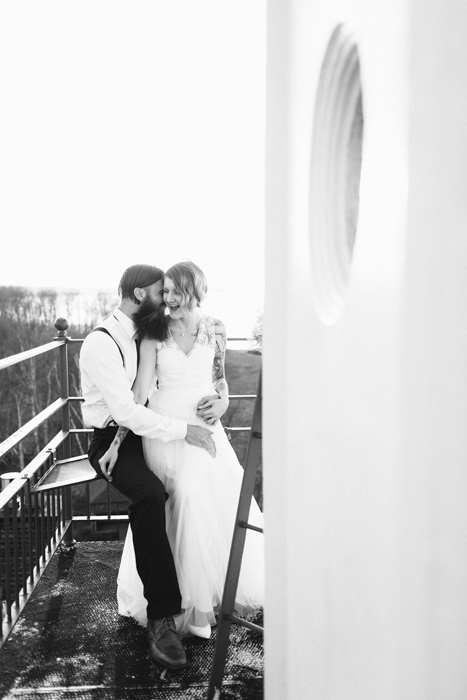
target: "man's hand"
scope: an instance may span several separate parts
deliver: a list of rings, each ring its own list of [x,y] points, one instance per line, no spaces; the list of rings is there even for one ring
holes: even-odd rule
[[[105,478],[110,482],[112,482],[112,477],[111,475],[116,462],[118,458],[118,452],[119,454],[118,446],[116,446],[112,443],[106,452],[98,461],[102,472]]]
[[[211,436],[213,433],[206,428],[199,426],[188,424],[185,439],[189,444],[200,447],[205,450],[214,458],[216,454],[216,449],[215,444]]]
[[[203,397],[198,403],[197,408],[197,415],[207,423],[213,425],[217,424],[220,417],[224,414],[227,409],[229,404],[228,399],[220,396],[216,392],[215,394]]]

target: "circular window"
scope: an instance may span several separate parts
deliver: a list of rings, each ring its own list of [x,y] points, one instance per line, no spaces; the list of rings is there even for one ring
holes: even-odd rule
[[[363,133],[363,114],[359,56],[354,32],[345,24],[339,24],[332,35],[322,65],[316,97],[313,128],[310,179],[310,228],[311,260],[316,309],[319,317],[324,323],[331,324],[338,320],[344,309],[350,274],[350,267],[357,228]]]

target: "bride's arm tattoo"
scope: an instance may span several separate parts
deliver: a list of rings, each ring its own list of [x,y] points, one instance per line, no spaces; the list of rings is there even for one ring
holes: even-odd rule
[[[215,337],[216,341],[215,350],[212,372],[213,385],[217,393],[226,393],[228,396],[228,386],[225,377],[225,358],[226,336],[225,328],[221,321],[214,319]]]
[[[215,388],[216,392],[220,394],[223,390],[224,391],[228,394],[228,387],[227,383],[225,379],[221,379],[216,383]]]

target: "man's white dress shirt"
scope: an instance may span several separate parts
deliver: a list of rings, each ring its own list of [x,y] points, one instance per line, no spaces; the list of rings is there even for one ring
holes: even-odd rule
[[[92,332],[84,340],[80,355],[80,367],[83,398],[82,411],[85,427],[104,428],[112,421],[131,430],[136,434],[165,441],[185,438],[187,429],[187,421],[164,417],[143,406],[136,403],[131,389],[137,373],[137,351],[135,339],[136,328],[132,320],[117,308],[109,318],[99,325],[107,329],[112,337],[101,331]],[[123,362],[116,342],[123,353]]]

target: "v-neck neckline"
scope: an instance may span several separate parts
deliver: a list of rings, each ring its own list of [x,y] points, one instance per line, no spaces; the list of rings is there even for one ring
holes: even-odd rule
[[[194,342],[192,347],[187,354],[183,349],[181,349],[174,337],[171,331],[170,326],[168,330],[173,343],[174,343],[177,349],[187,358],[190,356],[194,349],[197,343],[200,331],[200,326],[201,324],[199,322],[198,328]]]

